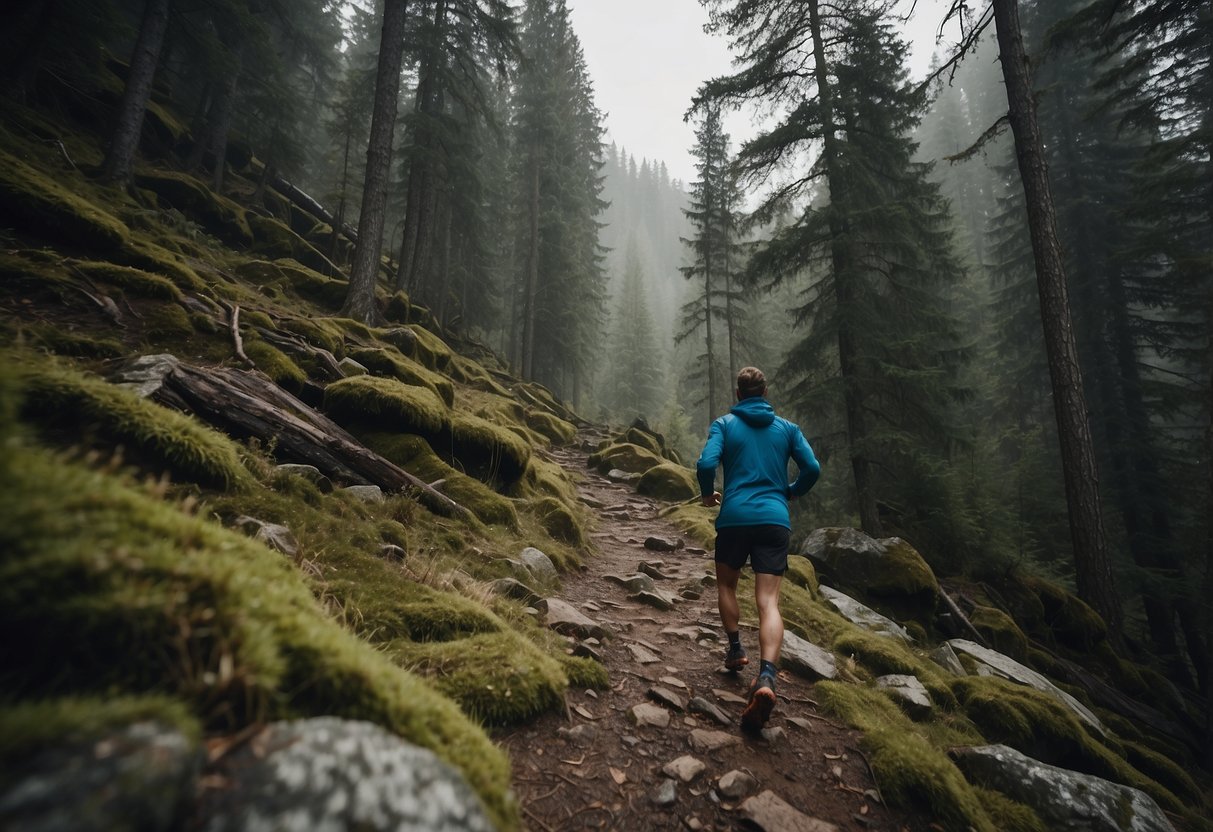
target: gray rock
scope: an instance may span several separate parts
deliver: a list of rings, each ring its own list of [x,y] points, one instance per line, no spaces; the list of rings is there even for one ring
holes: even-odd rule
[[[338,362],[338,367],[344,378],[349,377],[365,375],[369,374],[369,370],[364,365],[349,357],[345,357]]]
[[[121,364],[111,379],[118,385],[126,388],[141,398],[147,398],[162,387],[167,376],[176,370],[180,365],[179,360],[170,354],[154,354],[132,358]]]
[[[643,475],[638,473],[633,473],[617,469],[610,469],[606,475],[608,479],[618,482],[631,482],[641,479]]]
[[[0,794],[0,828],[33,832],[94,832],[179,829],[187,826],[183,815],[194,795],[196,780],[205,758],[200,749],[172,726],[150,721],[131,724],[94,740],[46,748],[25,759],[5,778],[7,786]]]
[[[380,556],[386,559],[404,562],[407,558],[407,554],[406,550],[398,545],[392,544],[382,544],[379,550]]]
[[[774,726],[761,729],[760,735],[768,744],[775,745],[782,744],[786,739],[786,731],[781,727]]]
[[[688,736],[690,746],[695,750],[701,752],[709,752],[740,743],[740,737],[734,733],[702,729],[693,729]]]
[[[592,644],[590,639],[579,642],[573,649],[573,655],[580,657],[589,658],[599,663],[605,663],[604,658],[597,644]]]
[[[429,751],[411,744],[374,724],[326,717],[274,724],[221,762],[219,774],[227,779],[228,786],[213,793],[204,806],[202,828],[209,832],[343,832],[347,830],[431,830],[491,832],[492,827],[477,797],[460,774]]]
[[[729,691],[718,689],[713,689],[712,693],[720,700],[727,703],[744,705],[747,704],[746,698]]]
[[[546,625],[557,632],[580,639],[591,637],[603,639],[608,636],[607,631],[599,624],[586,616],[570,604],[558,598],[540,599],[535,605],[545,616]]]
[[[706,627],[694,625],[689,625],[680,627],[672,626],[665,627],[660,631],[662,635],[673,635],[693,641],[697,641],[703,639],[711,639],[716,640],[720,637],[715,630]]]
[[[1084,832],[1174,832],[1173,827],[1153,799],[1140,790],[1092,776],[1044,764],[1006,746],[992,745],[955,749],[951,752],[958,766],[970,781],[1002,792],[1009,797],[1032,808],[1047,828],[1073,830]]]
[[[529,571],[542,582],[555,582],[559,576],[552,560],[539,549],[532,547],[527,547],[520,553],[519,558]]]
[[[640,562],[638,565],[638,571],[651,577],[657,580],[669,580],[672,576],[665,574],[662,570],[664,565],[661,561],[655,562]]]
[[[955,651],[966,653],[988,668],[990,673],[1033,688],[1055,698],[1074,712],[1084,723],[1093,728],[1102,735],[1106,735],[1106,730],[1095,714],[1072,696],[1059,688],[1043,675],[996,651],[964,639],[952,639],[947,642]]]
[[[820,585],[819,589],[823,599],[844,617],[857,625],[865,628],[876,634],[888,637],[899,638],[907,643],[913,640],[906,630],[895,622],[847,595],[825,585]]]
[[[685,691],[689,688],[686,683],[676,677],[670,676],[662,676],[658,681],[664,685],[671,688]]]
[[[732,721],[718,706],[704,698],[696,696],[691,698],[688,704],[688,710],[692,713],[697,713],[706,716],[720,725],[725,726],[731,725]]]
[[[702,548],[696,547],[688,547],[684,550],[689,554],[698,556],[702,556],[707,554],[706,550]]]
[[[657,705],[648,702],[635,705],[629,710],[629,716],[632,722],[641,728],[646,726],[664,728],[668,726],[671,718],[669,712]]]
[[[805,815],[769,790],[767,790],[746,800],[738,809],[739,815],[752,823],[764,832],[839,832],[839,828],[833,824]]]
[[[628,596],[629,600],[635,601],[641,603],[651,606],[663,611],[668,611],[673,609],[675,605],[675,601],[671,596],[659,591],[642,591]]]
[[[384,494],[380,486],[376,485],[352,485],[342,489],[351,496],[363,501],[371,503],[382,503],[386,500]]]
[[[557,729],[557,734],[570,740],[575,744],[579,746],[587,746],[593,744],[597,737],[598,731],[596,727],[588,724],[580,724],[572,728],[561,727]]]
[[[924,718],[930,714],[933,709],[933,704],[928,693],[925,688],[915,676],[903,674],[892,674],[879,677],[875,680],[876,685],[890,691],[907,714],[915,719]]]
[[[655,591],[655,584],[653,580],[650,576],[639,573],[627,576],[622,576],[611,574],[604,575],[604,579],[621,586],[631,592],[636,593],[644,591]]]
[[[734,769],[719,778],[716,787],[721,796],[736,800],[752,792],[758,785],[756,778],[747,772]]]
[[[662,771],[666,776],[679,780],[684,783],[690,783],[706,769],[706,765],[698,759],[690,755],[684,755],[664,765]]]
[[[314,484],[323,493],[330,493],[333,489],[333,485],[330,479],[313,465],[286,463],[275,466],[276,473],[300,477]]]
[[[893,537],[876,540],[853,528],[825,528],[814,531],[803,543],[802,550],[816,569],[820,580],[833,587],[839,588],[889,615],[927,621],[934,615],[940,592],[936,579],[925,559],[908,543],[901,538]]]
[[[533,605],[541,600],[541,596],[527,585],[516,579],[507,577],[495,580],[490,585],[494,594],[518,600],[528,605]]]
[[[686,544],[680,539],[675,539],[650,536],[645,539],[644,544],[645,548],[655,551],[674,552]]]
[[[647,692],[647,696],[657,702],[665,705],[679,712],[686,711],[686,704],[681,697],[664,687],[660,686],[653,686]]]
[[[641,664],[651,664],[659,662],[660,658],[653,651],[642,645],[634,643],[629,643],[625,645],[632,654],[635,661]]]
[[[796,726],[802,730],[811,732],[813,728],[811,719],[802,717],[790,716],[785,719],[789,723]]]
[[[831,680],[836,678],[837,674],[836,660],[833,654],[798,636],[789,630],[785,630],[780,657],[783,666],[791,672],[811,681],[824,679]]]
[[[688,600],[698,600],[702,597],[702,593],[698,590],[693,588],[685,588],[680,591],[679,596]]]
[[[298,554],[298,543],[287,526],[269,523],[247,516],[241,516],[236,518],[233,525],[238,528],[246,534],[263,543],[268,547],[292,557]]]
[[[928,653],[928,657],[938,665],[953,674],[960,676],[967,675],[967,672],[953,648],[946,642]]]
[[[606,504],[596,498],[586,495],[579,495],[580,501],[587,506],[594,509],[601,510],[605,508]]]
[[[654,790],[650,796],[653,803],[659,806],[667,806],[673,804],[677,798],[677,791],[676,786],[673,780],[666,779]]]

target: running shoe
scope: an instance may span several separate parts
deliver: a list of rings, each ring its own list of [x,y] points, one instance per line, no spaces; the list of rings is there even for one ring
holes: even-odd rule
[[[740,644],[728,646],[724,661],[724,665],[727,670],[736,671],[748,664],[748,658],[745,650]]]
[[[741,716],[741,727],[748,731],[758,731],[762,729],[769,719],[776,702],[775,691],[775,678],[768,674],[761,674],[756,679],[750,691],[749,700]]]

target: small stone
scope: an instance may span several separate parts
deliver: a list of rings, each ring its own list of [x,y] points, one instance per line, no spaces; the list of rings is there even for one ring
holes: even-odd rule
[[[735,734],[719,731],[696,729],[689,733],[689,744],[695,750],[701,752],[709,752],[740,743],[740,738]]]
[[[651,799],[653,803],[659,806],[667,806],[673,804],[677,798],[677,791],[676,786],[673,780],[667,779],[651,794]]]
[[[839,832],[838,827],[833,824],[805,815],[780,798],[771,791],[767,790],[746,800],[739,808],[739,814],[765,832]]]
[[[836,678],[837,670],[835,658],[833,654],[804,639],[789,631],[785,631],[781,654],[782,664],[787,670],[811,681]]]
[[[633,658],[637,663],[644,664],[650,664],[659,662],[660,658],[641,644],[629,643],[625,646],[632,654]]]
[[[380,556],[386,559],[404,562],[407,558],[407,553],[405,549],[395,544],[382,544],[379,550]]]
[[[527,547],[519,554],[519,558],[528,570],[541,582],[556,582],[558,574],[555,566],[551,559],[539,549],[532,547]]]
[[[673,539],[650,536],[645,539],[644,543],[644,547],[653,551],[674,552],[686,544],[680,539]]]
[[[654,591],[644,591],[628,596],[630,600],[635,601],[649,605],[663,611],[668,611],[674,609],[674,599],[666,594]]]
[[[620,738],[622,742],[630,747],[634,747],[642,741],[639,738],[631,735],[622,735]]]
[[[611,574],[603,575],[604,579],[617,584],[632,592],[652,591],[655,590],[655,585],[653,580],[650,576],[639,573],[627,576],[622,576]]]
[[[684,690],[688,688],[685,682],[673,676],[663,676],[658,680],[663,684],[673,688]]]
[[[616,482],[632,482],[639,479],[644,475],[637,473],[626,472],[620,469],[610,469],[606,475],[607,478]]]
[[[286,463],[275,466],[275,472],[292,476],[297,476],[312,482],[323,493],[329,493],[333,491],[333,485],[330,479],[313,465]]]
[[[688,547],[684,550],[689,554],[700,556],[708,554],[705,549],[697,547]]]
[[[684,755],[666,764],[662,770],[666,776],[677,779],[684,783],[690,783],[706,769],[706,765],[698,759],[690,755]]]
[[[704,828],[702,822],[695,816],[691,816],[684,819],[684,824],[693,832],[698,832]]]
[[[605,508],[605,503],[604,503],[596,498],[585,495],[580,495],[579,498],[581,502],[591,508],[601,510]]]
[[[785,718],[788,722],[806,731],[812,731],[812,721],[806,718],[793,716]]]
[[[595,700],[598,699],[598,693],[592,689],[584,689],[584,695]]]
[[[963,676],[968,674],[964,666],[960,661],[955,651],[950,645],[945,642],[938,647],[927,654],[931,660],[951,673],[958,676]]]
[[[661,567],[647,562],[641,562],[638,567],[638,571],[647,575],[657,580],[668,580],[672,577],[664,573]],[[662,562],[656,562],[659,564]]]
[[[647,694],[650,698],[679,712],[685,711],[686,707],[686,703],[678,696],[671,691],[661,686],[654,686],[648,690]]]
[[[688,709],[693,713],[698,713],[706,716],[713,720],[717,723],[725,726],[730,725],[732,721],[719,707],[702,697],[695,696],[688,702]]]
[[[365,366],[351,358],[347,357],[338,362],[338,368],[344,377],[350,377],[370,374],[369,371]]]
[[[732,799],[739,799],[751,793],[757,786],[757,779],[747,772],[734,769],[719,778],[716,788],[722,796]]]
[[[508,577],[495,580],[490,586],[494,594],[518,600],[528,605],[532,605],[541,600],[541,596],[533,589],[517,579]]]
[[[293,557],[298,553],[298,543],[287,526],[269,523],[247,516],[240,516],[234,521],[234,525],[245,533],[269,547],[283,554]]]
[[[712,693],[721,701],[732,704],[747,705],[747,700],[743,697],[731,692],[719,689],[713,689]]]
[[[900,674],[891,674],[876,678],[875,683],[879,686],[888,690],[911,718],[920,719],[929,715],[933,709],[933,704],[929,695],[922,683],[914,675]]]
[[[571,728],[561,727],[557,729],[557,734],[570,740],[575,744],[579,746],[587,746],[593,743],[597,737],[598,730],[595,726],[586,724],[581,724]]]
[[[763,739],[770,744],[774,745],[781,744],[786,738],[786,731],[781,727],[771,727],[763,728],[760,733]]]
[[[379,485],[352,485],[341,489],[346,493],[364,502],[371,503],[383,503],[386,499],[382,490]]]
[[[579,639],[590,636],[602,638],[606,636],[606,631],[601,625],[585,616],[570,604],[558,598],[549,598],[538,601],[535,605],[544,613],[548,627],[562,634],[572,636]]]
[[[717,634],[713,629],[700,626],[686,626],[678,627],[670,626],[659,631],[663,635],[673,635],[690,640],[713,639],[719,638]]]
[[[629,712],[630,718],[637,726],[642,727],[648,726],[662,728],[668,727],[670,720],[670,712],[659,706],[649,703],[640,703],[632,707]]]
[[[689,588],[685,588],[679,593],[680,597],[689,600],[698,600],[702,597],[702,593],[697,590]]]

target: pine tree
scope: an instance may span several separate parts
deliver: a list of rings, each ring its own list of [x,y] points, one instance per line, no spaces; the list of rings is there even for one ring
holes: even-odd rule
[[[644,286],[643,267],[634,240],[630,240],[627,248],[626,265],[616,306],[610,341],[611,385],[611,411],[629,421],[637,416],[653,421],[664,398],[659,352],[650,308]]]

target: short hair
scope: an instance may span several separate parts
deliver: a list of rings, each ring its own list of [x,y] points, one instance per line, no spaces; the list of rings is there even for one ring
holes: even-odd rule
[[[749,366],[741,369],[738,374],[736,382],[738,395],[742,398],[765,395],[766,389],[766,380],[762,371],[755,367]]]

